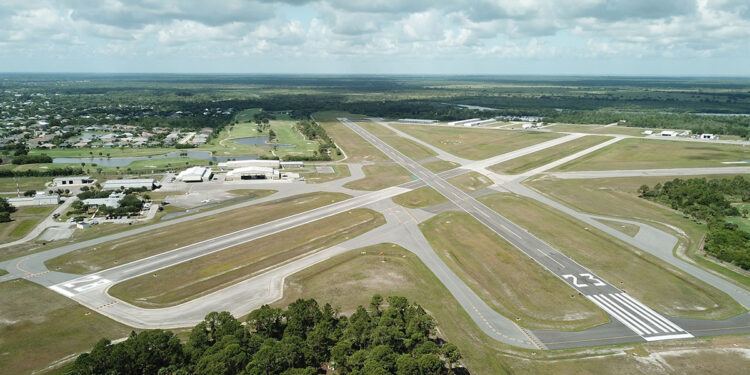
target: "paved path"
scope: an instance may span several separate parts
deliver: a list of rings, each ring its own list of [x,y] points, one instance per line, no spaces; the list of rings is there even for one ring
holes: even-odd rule
[[[77,198],[71,197],[57,207],[53,212],[30,231],[27,235],[20,239],[15,241],[2,244],[0,244],[0,249],[23,244],[32,240],[44,232],[47,228],[59,226],[62,227],[67,227],[71,225],[68,223],[62,223],[55,221],[54,216],[56,214],[60,214],[66,210]]]

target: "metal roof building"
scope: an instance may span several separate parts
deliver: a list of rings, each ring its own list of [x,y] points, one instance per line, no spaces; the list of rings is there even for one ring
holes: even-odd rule
[[[156,179],[122,179],[120,180],[107,180],[102,186],[102,190],[117,190],[121,188],[121,187],[126,189],[133,188],[133,189],[144,188],[151,190],[160,187]]]
[[[28,197],[8,198],[8,202],[15,207],[28,206],[55,205],[59,204],[60,200],[60,195],[49,195],[42,193],[38,193],[32,197]]]
[[[197,166],[186,169],[178,174],[177,179],[186,182],[202,182],[209,181],[213,175],[211,168]]]

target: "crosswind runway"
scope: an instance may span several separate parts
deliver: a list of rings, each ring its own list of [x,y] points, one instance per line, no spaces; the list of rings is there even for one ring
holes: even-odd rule
[[[646,341],[652,341],[693,337],[692,335],[663,316],[652,310],[617,288],[597,276],[592,272],[461,190],[430,171],[346,118],[337,119],[379,149],[396,162],[447,198],[457,206],[478,220],[554,274]]]

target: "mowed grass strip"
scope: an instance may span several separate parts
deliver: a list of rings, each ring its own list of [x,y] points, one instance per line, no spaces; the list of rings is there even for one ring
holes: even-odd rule
[[[374,165],[364,165],[362,169],[366,177],[358,180],[347,182],[343,187],[355,190],[361,190],[374,191],[401,184],[412,180],[413,178],[409,172],[398,164],[376,164]]]
[[[698,223],[670,208],[638,197],[638,188],[644,184],[651,186],[672,179],[668,177],[638,177],[573,180],[565,180],[546,177],[541,177],[526,182],[526,184],[550,197],[579,211],[598,215],[628,219],[646,223],[673,234],[680,239],[675,253],[679,256],[687,256],[702,267],[721,274],[746,288],[750,288],[750,278],[744,271],[730,269],[697,253],[700,241],[706,231],[706,225]],[[683,176],[679,178],[699,178],[714,179],[734,176],[720,175],[710,175],[708,176]]]
[[[393,124],[406,133],[454,155],[473,160],[480,160],[560,137],[562,134],[543,132],[529,132],[493,129],[472,129],[451,127]]]
[[[0,283],[0,354],[0,374],[29,374],[47,367],[65,357],[87,351],[103,337],[112,340],[128,336],[132,329],[84,307],[72,300],[56,293],[44,287],[23,279]]]
[[[390,129],[379,124],[374,122],[368,121],[357,121],[356,124],[364,129],[370,133],[377,136],[389,135],[396,135],[396,133]]]
[[[303,173],[300,175],[304,176],[307,183],[322,183],[347,177],[351,176],[350,171],[348,166],[343,164],[338,165],[328,165],[333,169],[334,173],[318,173],[313,164],[311,167],[314,171],[310,172]]]
[[[346,114],[331,112],[314,113],[314,117],[338,146],[343,150],[347,157],[346,161],[354,163],[372,161],[391,161],[388,157],[364,139],[337,120],[336,118]]]
[[[502,174],[519,174],[537,168],[596,145],[612,138],[604,136],[585,136],[580,138],[555,146],[494,165],[487,169]]]
[[[650,255],[617,240],[569,216],[530,199],[510,194],[493,194],[480,197],[479,200],[519,225],[603,278],[613,285],[620,288],[657,311],[676,317],[722,319],[737,315],[745,311],[738,303],[722,292],[667,264]]]
[[[484,175],[477,172],[472,171],[449,179],[447,181],[460,189],[465,192],[471,192],[479,190],[492,185],[493,184],[492,180],[488,177]]]
[[[454,162],[443,160],[434,160],[432,161],[428,161],[420,164],[424,167],[428,169],[434,173],[438,173],[457,168],[460,164]]]
[[[355,209],[281,232],[264,237],[158,271],[153,274],[147,274],[115,285],[108,291],[113,296],[142,307],[157,307],[175,305],[218,290],[252,276],[260,271],[280,264],[302,255],[327,248],[364,233],[385,223],[384,217],[375,211],[367,209]]]
[[[49,269],[70,273],[85,274],[112,267],[212,238],[327,205],[350,198],[348,194],[322,192],[304,194],[240,208],[195,220],[177,224],[102,244],[77,250],[46,261],[46,265]]]
[[[750,147],[738,145],[702,142],[680,141],[628,138],[564,164],[556,168],[557,171],[615,170],[673,168],[708,167],[737,166],[732,164],[722,164],[722,162],[736,162],[750,159]]]
[[[606,225],[627,235],[632,237],[636,236],[639,231],[640,231],[640,227],[636,225],[612,220],[596,219],[598,221]]]
[[[407,208],[418,208],[431,206],[447,202],[447,199],[433,188],[426,186],[396,196],[391,199],[396,203]]]
[[[539,265],[532,259],[510,244],[477,220],[466,213],[449,211],[440,214],[420,224],[421,229],[435,251],[449,267],[494,309],[509,318],[514,319],[520,318],[519,324],[527,328],[538,329],[579,330],[609,322],[607,315],[587,299],[582,297],[565,283]]]
[[[437,153],[430,149],[412,140],[395,135],[391,136],[380,136],[381,141],[382,140],[406,156],[413,159],[423,159],[437,156]]]

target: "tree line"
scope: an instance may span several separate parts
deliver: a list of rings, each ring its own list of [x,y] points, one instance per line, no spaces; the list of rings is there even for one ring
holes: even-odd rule
[[[750,269],[750,233],[741,229],[735,224],[727,221],[726,218],[740,216],[747,217],[750,213],[747,209],[739,210],[736,204],[750,202],[750,182],[740,175],[735,177],[710,180],[703,178],[696,178],[684,180],[678,178],[663,184],[659,183],[652,188],[647,185],[643,185],[638,189],[641,197],[667,205],[695,219],[706,223],[708,228],[704,250],[708,253],[722,260],[736,265],[744,269]]]
[[[309,375],[331,373],[361,375],[369,374],[426,375],[450,374],[461,356],[455,345],[436,338],[434,320],[419,305],[411,303],[404,297],[388,297],[386,301],[376,294],[367,309],[361,306],[349,317],[340,314],[327,303],[321,308],[314,299],[299,299],[285,309],[273,308],[267,305],[251,312],[244,325],[226,312],[208,314],[204,320],[193,328],[187,340],[183,342],[170,331],[150,330],[131,334],[127,340],[114,344],[105,339],[98,342],[89,353],[81,354],[75,361],[68,373],[77,375],[100,374],[152,374],[164,375],[201,374],[222,375],[237,374],[268,375],[272,374],[295,375]]]

